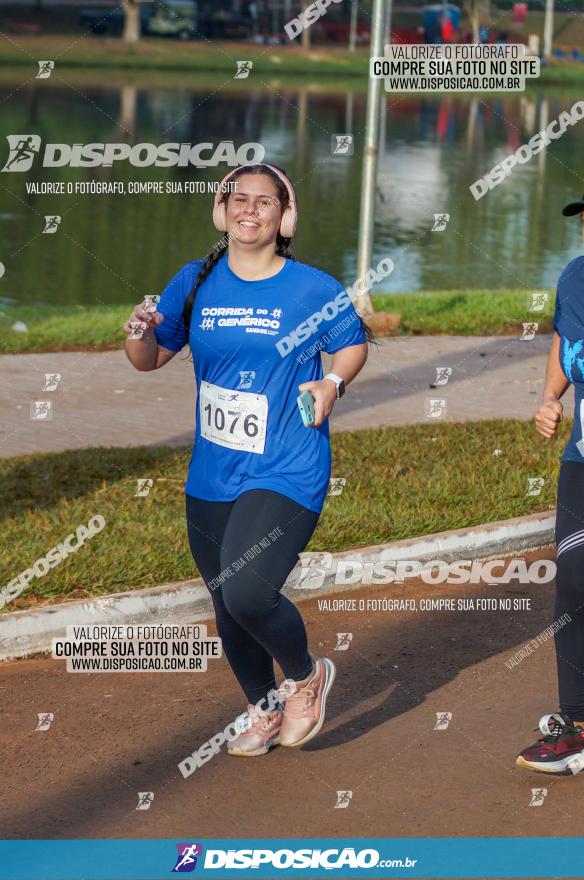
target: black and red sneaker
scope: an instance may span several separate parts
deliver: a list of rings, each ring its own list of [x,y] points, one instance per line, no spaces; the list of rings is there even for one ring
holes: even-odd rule
[[[547,714],[540,719],[539,728],[544,735],[540,740],[523,750],[516,759],[517,766],[536,771],[553,774],[568,775],[577,773],[584,768],[584,729],[574,725],[571,720],[558,714]]]

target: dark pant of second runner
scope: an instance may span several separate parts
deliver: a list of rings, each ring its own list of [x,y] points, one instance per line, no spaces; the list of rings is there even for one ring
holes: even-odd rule
[[[567,461],[561,463],[558,483],[556,529],[557,562],[555,616],[556,622],[565,615],[567,621],[555,632],[555,638],[560,704],[561,711],[574,721],[584,721],[584,463]]]

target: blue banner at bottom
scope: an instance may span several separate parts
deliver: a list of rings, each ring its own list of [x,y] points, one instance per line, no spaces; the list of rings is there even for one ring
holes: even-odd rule
[[[340,839],[192,839],[173,840],[48,840],[0,841],[0,880],[161,880],[182,875],[220,880],[235,878],[334,878],[448,878],[584,878],[584,838],[476,838],[454,839],[411,838],[389,839],[366,838]]]

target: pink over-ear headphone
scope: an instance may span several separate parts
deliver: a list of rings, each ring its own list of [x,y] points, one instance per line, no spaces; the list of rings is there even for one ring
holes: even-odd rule
[[[275,167],[266,163],[260,163],[274,172],[284,183],[288,191],[289,201],[287,208],[283,211],[279,230],[281,235],[286,238],[292,238],[296,230],[298,219],[295,194],[291,181],[280,171]],[[217,230],[223,232],[227,231],[226,212],[226,202],[221,200],[224,195],[223,186],[235,173],[246,167],[257,167],[255,166],[240,166],[228,173],[223,179],[215,196],[213,212],[213,222]]]

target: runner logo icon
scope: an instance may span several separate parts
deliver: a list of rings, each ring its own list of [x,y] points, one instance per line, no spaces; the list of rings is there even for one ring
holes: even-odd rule
[[[38,724],[35,730],[38,731],[44,731],[49,729],[52,721],[54,720],[54,713],[38,713]]]
[[[41,143],[41,139],[39,135],[8,135],[7,138],[10,150],[10,154],[2,171],[8,171],[12,172],[21,171],[28,171],[31,167],[35,156],[39,151]]]
[[[353,136],[345,134],[335,134],[331,136],[331,155],[344,155],[353,156]]]
[[[337,651],[345,651],[349,649],[353,637],[353,633],[337,633],[337,644],[334,650]]]
[[[39,70],[37,74],[36,78],[49,78],[55,66],[55,62],[51,60],[43,60],[38,62]]]
[[[332,571],[332,554],[327,552],[304,552],[299,554],[301,566],[298,581],[296,585],[296,589],[317,589],[323,586],[327,572]]]
[[[451,712],[435,712],[437,720],[433,730],[443,730],[447,729],[449,724],[453,717]]]
[[[192,872],[196,866],[198,857],[202,856],[202,844],[182,843],[176,845],[178,852],[177,861],[171,872]]]
[[[240,371],[240,380],[238,388],[243,390],[251,388],[253,381],[256,375],[255,371]]]
[[[444,213],[442,214],[434,214],[434,222],[431,231],[444,231],[450,218],[450,214]]]
[[[345,791],[337,791],[337,801],[334,808],[344,809],[342,808],[349,808],[350,800],[354,793],[350,790]]]
[[[534,338],[539,326],[538,322],[522,322],[523,328],[523,332],[520,338],[520,341],[530,341]]]
[[[149,809],[153,801],[154,796],[154,792],[138,792],[138,804],[135,809],[141,811]]]
[[[532,797],[529,805],[535,807],[539,807],[543,805],[545,797],[547,796],[548,790],[545,788],[531,788]]]
[[[253,66],[253,61],[241,60],[243,61],[236,61],[237,66],[237,70],[234,78],[239,78],[244,79],[248,77],[250,73]]]

